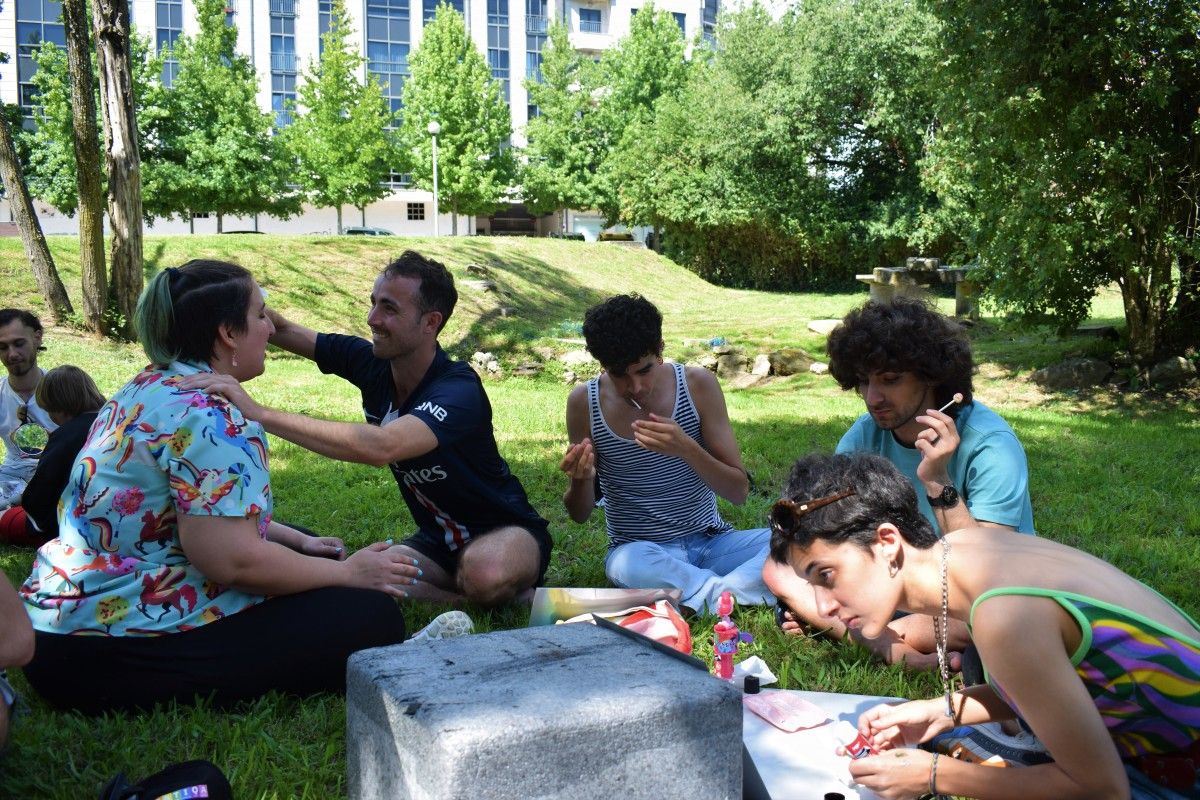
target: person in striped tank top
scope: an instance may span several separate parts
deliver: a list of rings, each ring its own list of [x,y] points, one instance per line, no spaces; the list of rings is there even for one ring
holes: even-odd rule
[[[937,794],[976,798],[1122,798],[1174,800],[1200,797],[1200,624],[1151,588],[1096,557],[1048,539],[993,529],[965,528],[939,536],[918,509],[914,487],[890,461],[875,454],[808,455],[794,465],[784,496],[771,510],[771,557],[812,584],[820,611],[869,637],[878,635],[900,610],[934,617],[968,624],[988,681],[954,693],[943,667],[943,697],[868,708],[857,726],[880,753],[850,763],[852,778],[887,799]],[[1032,730],[1053,762],[1003,770],[949,758],[916,747],[955,727],[1019,718]]]
[[[584,523],[598,504],[604,508],[609,547],[605,565],[607,578],[616,586],[631,588],[679,588],[683,607],[698,612],[715,609],[720,594],[728,589],[740,604],[774,603],[760,576],[768,550],[770,531],[765,528],[737,531],[718,514],[717,495],[739,506],[748,496],[749,485],[719,383],[709,370],[663,362],[662,316],[651,302],[637,295],[619,295],[587,310],[583,327],[587,348],[605,370],[595,379],[574,389],[568,399],[566,416],[570,445],[559,466],[571,479],[563,501],[573,521]]]

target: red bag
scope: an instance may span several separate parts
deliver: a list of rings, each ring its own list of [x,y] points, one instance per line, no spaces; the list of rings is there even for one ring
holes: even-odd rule
[[[626,628],[688,655],[692,653],[693,644],[690,627],[671,603],[665,600],[659,600],[652,606],[640,606],[613,612],[589,612],[564,621],[565,623],[590,622],[593,615],[601,616]]]

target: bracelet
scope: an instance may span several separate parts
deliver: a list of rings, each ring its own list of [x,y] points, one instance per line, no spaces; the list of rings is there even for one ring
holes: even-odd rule
[[[939,753],[935,752],[932,757],[928,789],[929,787],[929,793],[935,797],[939,796],[938,795],[936,784],[937,768]]]

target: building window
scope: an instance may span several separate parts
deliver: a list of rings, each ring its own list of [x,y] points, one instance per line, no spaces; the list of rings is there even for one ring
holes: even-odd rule
[[[525,77],[542,83],[541,65],[542,61],[542,52],[547,39],[547,0],[525,0],[526,18],[526,54]],[[527,105],[527,119],[531,119],[539,115],[537,105]]]
[[[460,15],[464,14],[464,0],[423,0],[423,23],[427,24],[434,18],[437,7],[441,2],[448,2]]]
[[[407,221],[424,221],[426,218],[426,208],[425,203],[407,202]]]
[[[61,3],[56,0],[17,0],[16,13],[16,32],[17,40],[19,104],[23,116],[27,118],[26,125],[32,125],[33,109],[36,105],[37,88],[31,81],[37,70],[36,53],[43,43],[48,41],[65,48],[66,44],[64,27],[61,21]]]
[[[182,0],[156,0],[156,41],[157,51],[160,55],[165,51],[172,51],[176,41],[182,34]],[[178,74],[179,68],[178,62],[172,58],[167,58],[163,63],[161,80],[164,86],[171,87]]]
[[[237,11],[237,0],[225,0],[225,8],[224,21],[227,27],[234,27],[235,15]]]
[[[579,20],[579,32],[597,33],[601,33],[601,11],[598,9],[578,8]]]
[[[686,14],[678,12],[671,12],[681,32],[686,39]]]
[[[323,55],[324,37],[331,27],[332,9],[332,0],[318,0],[318,53]]]
[[[401,96],[404,81],[408,74],[409,32],[410,7],[408,0],[367,0],[367,63],[368,75],[378,79],[391,112],[398,113],[402,106]]]
[[[295,45],[295,25],[296,17],[294,0],[269,0],[270,29],[270,56],[272,91],[271,98],[276,127],[281,129],[292,122],[291,110],[296,100],[296,83],[297,59]]]
[[[509,0],[488,0],[488,59],[493,78],[502,83],[504,98],[507,103],[510,99],[510,86],[509,75],[510,71],[509,38]]]
[[[386,186],[394,190],[408,188],[412,183],[412,178],[411,173],[398,173],[393,171],[389,173],[385,179],[381,181],[382,185]]]
[[[702,26],[704,38],[711,44],[715,42],[715,32],[720,0],[703,0]]]

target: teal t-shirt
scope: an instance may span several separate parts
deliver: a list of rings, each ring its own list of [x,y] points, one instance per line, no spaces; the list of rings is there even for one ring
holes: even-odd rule
[[[1023,448],[1009,425],[998,415],[977,400],[962,409],[955,422],[961,441],[949,464],[949,475],[976,520],[1012,526],[1020,533],[1035,533],[1028,485],[1028,466]],[[891,432],[879,429],[868,412],[859,418],[841,439],[836,449],[837,453],[870,452],[886,457],[908,478],[916,491],[919,510],[937,529],[936,519],[928,502],[925,489],[917,476],[917,468],[923,458],[919,450],[900,444]]]

